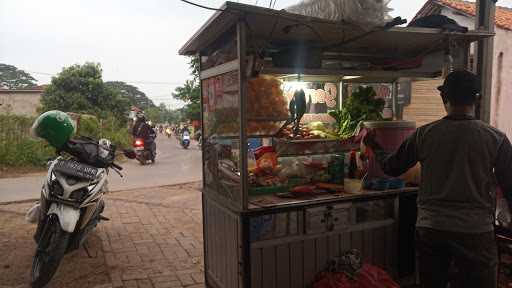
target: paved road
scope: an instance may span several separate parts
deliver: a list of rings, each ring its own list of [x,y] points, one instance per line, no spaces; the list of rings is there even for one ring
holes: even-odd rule
[[[173,136],[169,139],[164,136],[160,135],[157,139],[157,162],[153,165],[142,166],[135,160],[129,160],[122,164],[124,178],[120,178],[115,172],[111,171],[109,178],[109,187],[111,191],[115,191],[175,184],[195,181],[199,181],[202,176],[201,161],[201,153],[194,141],[188,151],[181,148]],[[38,198],[40,194],[40,188],[45,178],[45,174],[34,174],[26,177],[0,179],[0,202],[7,202]]]

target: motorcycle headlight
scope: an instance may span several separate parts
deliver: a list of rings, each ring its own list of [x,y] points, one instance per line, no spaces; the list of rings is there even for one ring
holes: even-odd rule
[[[51,187],[51,193],[56,196],[62,197],[64,192],[64,190],[60,183],[56,180],[52,182]]]
[[[83,189],[74,190],[76,191],[71,192],[70,197],[71,200],[79,201],[85,198],[89,192],[90,191],[86,188],[81,188]]]

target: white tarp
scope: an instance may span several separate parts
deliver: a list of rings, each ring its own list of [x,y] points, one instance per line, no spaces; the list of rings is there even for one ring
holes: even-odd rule
[[[303,0],[296,4],[285,9],[287,12],[326,19],[340,22],[344,21],[349,23],[358,24],[364,28],[370,29],[377,26],[382,26],[391,18],[388,13],[393,9],[388,9],[388,3],[392,0]]]

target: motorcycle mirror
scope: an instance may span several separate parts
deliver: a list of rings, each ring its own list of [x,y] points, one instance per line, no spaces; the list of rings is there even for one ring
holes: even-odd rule
[[[124,149],[126,150],[123,150],[124,155],[128,158],[130,159],[134,159],[136,158],[136,154],[134,150],[128,149]]]

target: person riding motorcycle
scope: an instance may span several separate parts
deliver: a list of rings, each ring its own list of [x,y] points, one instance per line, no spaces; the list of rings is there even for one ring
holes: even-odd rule
[[[181,135],[182,135],[186,132],[188,132],[190,135],[190,131],[187,125],[185,125],[181,130]]]
[[[201,129],[198,129],[196,133],[195,137],[198,142],[198,146],[201,146],[202,144],[202,134]]]
[[[136,112],[136,121],[134,125],[132,130],[132,134],[134,138],[140,138],[144,139],[144,144],[145,148],[151,150],[153,160],[156,156],[156,141],[155,143],[156,134],[153,128],[146,121],[145,115],[142,111]]]

